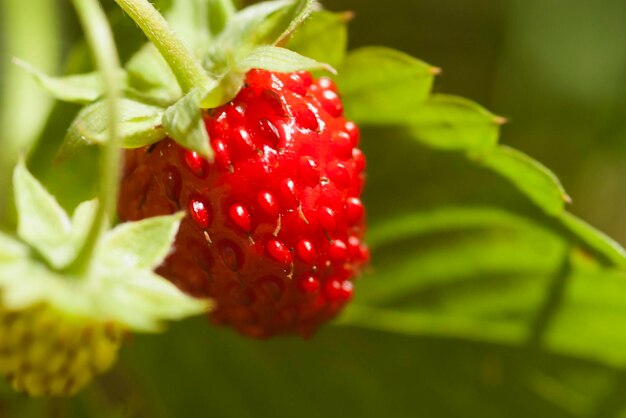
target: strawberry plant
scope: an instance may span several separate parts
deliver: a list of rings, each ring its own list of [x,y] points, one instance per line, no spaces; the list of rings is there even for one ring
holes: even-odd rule
[[[285,416],[432,416],[437,417],[618,416],[626,337],[619,328],[626,303],[626,252],[618,243],[567,210],[572,200],[554,173],[527,154],[500,143],[500,129],[508,121],[472,101],[432,90],[441,69],[397,50],[379,46],[347,47],[351,13],[331,11],[315,0],[236,2],[229,0],[75,0],[61,4],[9,0],[2,5],[3,85],[0,175],[0,335],[0,416]]]

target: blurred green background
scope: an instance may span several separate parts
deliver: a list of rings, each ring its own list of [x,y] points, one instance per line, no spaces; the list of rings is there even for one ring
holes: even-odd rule
[[[365,129],[363,145],[369,156],[370,184],[367,193],[374,261],[371,273],[357,285],[357,300],[337,326],[329,326],[310,342],[287,338],[264,342],[248,341],[227,330],[211,329],[202,318],[176,325],[163,336],[134,336],[125,349],[119,367],[71,402],[40,402],[13,395],[8,388],[0,385],[0,418],[49,416],[124,417],[446,417],[626,417],[626,276],[593,263],[571,238],[506,182],[457,155],[426,149],[388,128]],[[626,3],[622,0],[392,0],[327,0],[324,5],[333,10],[353,10],[356,15],[350,26],[350,46],[383,45],[398,48],[444,69],[434,90],[468,97],[511,120],[503,129],[501,142],[526,152],[553,169],[575,201],[568,209],[626,244],[626,220],[622,178],[626,171]],[[59,105],[46,123],[50,100],[9,64],[15,54],[53,73],[84,69],[85,50],[72,47],[80,35],[67,0],[0,0],[0,86],[2,147],[22,147],[45,125],[44,151],[35,152],[36,170],[66,204],[90,194],[84,166],[89,167],[89,156],[53,171],[45,157],[60,141],[76,107]],[[142,40],[131,22],[112,12],[125,57]],[[7,164],[0,163],[2,190],[7,189]],[[13,158],[15,152],[6,151],[0,158]],[[113,11],[112,0],[102,2]]]
[[[623,214],[626,205],[624,184],[626,141],[626,2],[619,0],[437,0],[395,0],[388,2],[361,0],[327,1],[329,8],[356,10],[356,18],[351,25],[351,43],[353,47],[377,44],[392,46],[444,69],[435,90],[460,95],[475,100],[494,112],[509,118],[511,123],[503,129],[502,141],[530,154],[554,170],[574,200],[570,209],[626,244],[626,222]]]

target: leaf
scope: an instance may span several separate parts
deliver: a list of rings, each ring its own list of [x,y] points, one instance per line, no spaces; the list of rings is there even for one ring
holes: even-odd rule
[[[401,334],[350,327],[328,327],[306,342],[291,338],[280,338],[259,342],[244,339],[229,330],[207,327],[203,320],[199,319],[173,325],[168,334],[153,337],[137,336],[125,351],[123,371],[129,368],[137,371],[133,385],[142,389],[142,400],[154,401],[164,417],[193,416],[199,410],[211,410],[214,415],[226,418],[245,417],[266,417],[289,418],[296,409],[300,418],[338,417],[346,413],[365,418],[389,416],[398,417],[463,418],[525,418],[530,417],[571,418],[593,409],[610,384],[614,371],[561,356],[545,355],[530,355],[525,351],[509,347],[497,347],[454,340],[417,338]],[[214,387],[216,379],[220,382],[220,397],[201,397],[189,403],[189,388]],[[245,382],[247,397],[240,398],[241,382]],[[170,385],[174,381],[184,381],[186,385]],[[278,387],[283,396],[274,396]],[[177,361],[162,361],[172,358]]]
[[[14,63],[34,77],[45,90],[55,98],[63,101],[82,104],[86,104],[95,101],[103,95],[104,91],[100,74],[95,72],[86,74],[65,76],[63,77],[51,77],[24,61],[18,59],[14,59]]]
[[[304,56],[309,57],[317,61],[327,63],[337,69],[343,62],[345,58],[347,47],[347,22],[351,16],[349,13],[334,13],[326,11],[313,12],[309,19],[307,19],[301,27],[293,33],[287,45],[287,48]]]
[[[367,274],[356,283],[355,299],[340,320],[341,324],[394,333],[424,341],[445,339],[452,344],[479,343],[483,346],[528,348],[553,355],[586,360],[617,367],[626,364],[626,356],[621,348],[626,342],[619,328],[626,317],[626,278],[623,249],[607,239],[598,240],[598,233],[569,215],[551,215],[528,199],[525,190],[513,187],[504,177],[481,167],[461,154],[423,146],[410,138],[393,135],[390,129],[364,129],[362,142],[370,169],[366,199],[373,264]],[[563,228],[563,220],[571,217],[580,229],[579,235],[573,234],[573,227]],[[552,184],[543,179],[534,187],[539,188]],[[386,138],[383,142],[367,138]],[[526,174],[530,180],[537,174]]]
[[[474,150],[478,151],[487,150],[495,146],[498,142],[500,119],[473,102],[459,97],[437,94],[432,96],[421,106],[406,109],[399,117],[404,119],[409,131],[414,138],[430,146],[446,150]]]
[[[374,249],[378,247],[416,237],[431,234],[449,232],[464,228],[472,230],[483,228],[494,228],[533,227],[533,222],[524,217],[500,208],[489,206],[460,206],[448,205],[434,209],[415,211],[405,214],[398,214],[375,223],[368,231],[368,243]]]
[[[68,238],[71,233],[71,224],[67,215],[57,202],[28,171],[22,160],[14,169],[13,184],[15,192],[15,201],[18,213],[18,236],[42,253],[47,260],[56,267],[63,266],[71,255],[72,249],[68,245]]]
[[[366,47],[351,52],[339,70],[337,82],[342,95],[347,114],[361,124],[402,124],[408,122],[415,109],[423,105],[429,95],[437,69],[406,54],[390,49],[382,47]]]
[[[213,160],[214,154],[209,142],[209,137],[203,122],[201,110],[201,105],[206,96],[200,89],[195,89],[190,92],[178,102],[166,110],[163,116],[163,125],[168,135],[174,139],[182,146],[187,149],[197,152],[209,161]]]
[[[528,156],[509,147],[499,146],[492,151],[476,157],[477,161],[495,171],[506,178],[522,191],[547,213],[551,215],[558,215],[563,212],[565,203],[571,201],[557,177],[547,168]]]
[[[123,148],[136,148],[145,146],[158,141],[166,136],[165,131],[162,126],[162,121],[164,109],[128,99],[120,99],[119,104],[122,117],[119,126],[119,130]],[[72,154],[77,148],[85,145],[102,144],[108,140],[108,122],[109,114],[106,101],[100,101],[86,107],[81,110],[69,128],[60,154],[64,156]]]
[[[626,269],[626,252],[622,246],[614,240],[602,232],[596,229],[584,221],[571,214],[565,212],[561,215],[560,219],[567,229],[574,233],[586,246],[592,249],[599,254],[603,255],[609,261],[622,269]]]
[[[250,54],[237,64],[238,68],[244,73],[253,68],[279,72],[291,72],[303,70],[323,70],[335,73],[335,70],[327,64],[321,63],[284,48],[266,46],[254,49]]]
[[[153,269],[161,263],[168,253],[176,235],[183,214],[148,218],[141,221],[123,223],[107,233],[100,245],[97,257],[107,270],[112,268],[139,269]]]

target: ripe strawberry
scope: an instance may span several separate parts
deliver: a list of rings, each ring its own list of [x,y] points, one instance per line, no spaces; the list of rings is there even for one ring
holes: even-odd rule
[[[359,197],[363,188],[365,160],[358,147],[359,129],[344,118],[342,104],[333,82],[326,77],[315,81],[309,72],[282,74],[253,69],[247,75],[245,85],[234,100],[205,114],[205,122],[216,157],[212,164],[168,139],[146,148],[127,151],[125,175],[121,187],[119,214],[123,220],[135,220],[185,209],[190,214],[183,221],[172,253],[157,271],[191,295],[214,298],[217,305],[211,316],[214,323],[230,325],[246,335],[261,338],[292,331],[309,337],[319,325],[334,317],[353,295],[353,280],[369,257],[367,248],[362,242],[364,231],[364,208]]]

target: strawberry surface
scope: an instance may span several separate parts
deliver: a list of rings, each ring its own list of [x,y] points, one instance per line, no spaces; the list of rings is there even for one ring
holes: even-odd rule
[[[182,222],[172,253],[157,271],[186,292],[197,297],[212,297],[217,304],[210,318],[217,324],[230,325],[245,335],[260,338],[286,333],[297,333],[308,338],[322,324],[336,316],[353,295],[353,282],[370,256],[363,241],[365,212],[360,197],[364,183],[365,158],[358,148],[359,130],[355,124],[345,119],[342,104],[334,83],[328,78],[313,79],[309,72],[281,73],[253,70],[247,74],[244,86],[231,102],[205,113],[204,120],[216,155],[212,164],[195,153],[184,149],[169,138],[149,147],[126,151],[126,162],[119,200],[119,215],[124,220],[133,220],[185,210],[189,213]]]

